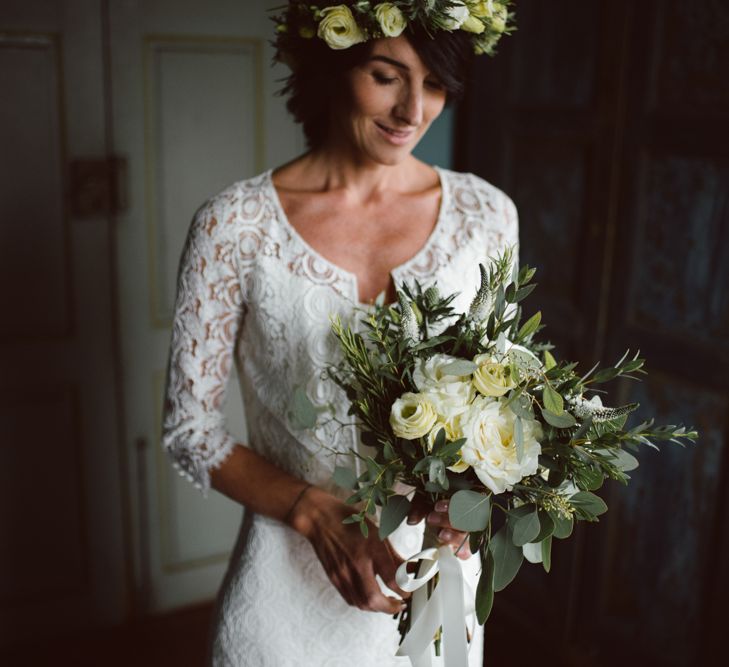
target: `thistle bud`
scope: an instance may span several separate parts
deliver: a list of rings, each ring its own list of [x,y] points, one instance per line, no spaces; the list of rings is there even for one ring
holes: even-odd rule
[[[426,302],[431,308],[436,304],[440,297],[439,291],[436,286],[432,286],[425,290],[424,297]]]
[[[484,322],[490,314],[493,304],[492,295],[489,286],[489,281],[487,272],[483,264],[479,264],[479,268],[481,277],[481,284],[476,296],[472,302],[468,314],[468,318],[471,322],[479,324]]]
[[[398,292],[398,298],[401,314],[400,331],[401,339],[414,345],[420,341],[420,331],[418,326],[416,314],[411,304],[402,292]]]

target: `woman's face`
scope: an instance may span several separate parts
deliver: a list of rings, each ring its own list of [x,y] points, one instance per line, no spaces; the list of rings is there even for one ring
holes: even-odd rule
[[[442,112],[446,99],[446,92],[440,81],[428,70],[407,39],[402,37],[374,40],[370,54],[366,61],[352,69],[347,75],[350,91],[350,103],[342,113],[334,112],[343,121],[338,124],[345,140],[360,157],[382,164],[395,165],[409,155],[432,122]]]

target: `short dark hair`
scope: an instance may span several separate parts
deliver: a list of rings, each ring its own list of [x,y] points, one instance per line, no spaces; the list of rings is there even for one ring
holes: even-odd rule
[[[334,105],[336,96],[342,94],[344,74],[365,61],[371,52],[372,42],[368,41],[342,50],[332,50],[323,40],[315,38],[295,40],[288,57],[296,65],[279,94],[288,95],[287,108],[301,125],[310,148],[319,148],[327,138],[331,109]],[[462,97],[470,73],[473,56],[473,44],[469,33],[459,30],[451,32],[443,30],[431,36],[416,23],[403,33],[407,38],[426,66],[445,88],[447,104]]]

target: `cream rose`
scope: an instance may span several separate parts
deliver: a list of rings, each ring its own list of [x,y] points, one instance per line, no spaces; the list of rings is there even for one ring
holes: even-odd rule
[[[493,7],[493,11],[490,17],[491,19],[491,26],[494,31],[501,33],[505,30],[506,26],[508,11],[506,6],[499,3],[494,3]]]
[[[437,415],[433,405],[426,395],[407,392],[393,403],[389,422],[396,436],[411,440],[427,435],[431,430],[437,419]]]
[[[356,22],[349,7],[345,5],[336,5],[338,6],[327,7],[321,10],[321,20],[318,27],[317,35],[327,43],[331,49],[345,49],[355,44],[365,41],[366,37]]]
[[[476,34],[480,34],[485,30],[485,26],[483,22],[473,15],[469,15],[469,16],[463,23],[460,27],[462,30]]]
[[[429,397],[439,415],[446,421],[450,420],[466,411],[475,394],[475,390],[470,380],[470,375],[459,376],[448,373],[445,367],[459,359],[455,357],[443,354],[437,354],[417,364],[413,372],[413,379],[419,391]]]
[[[496,397],[504,395],[505,393],[516,386],[511,375],[511,370],[508,364],[498,363],[495,358],[487,354],[484,354],[476,356],[473,361],[479,366],[473,374],[473,384],[478,391],[485,396]]]
[[[522,419],[523,433],[523,453],[521,463],[518,459],[514,434],[516,415],[500,401],[478,396],[461,420],[463,435],[468,440],[462,448],[461,455],[464,462],[472,466],[476,474],[483,484],[496,494],[511,490],[513,486],[526,476],[536,473],[539,467],[538,458],[541,452],[540,440],[543,436],[540,424],[534,420]]]
[[[385,37],[397,37],[403,32],[407,25],[406,20],[402,12],[398,7],[391,3],[386,2],[377,4],[374,9],[376,18]]]
[[[470,14],[468,7],[463,2],[449,7],[446,10],[447,17],[442,20],[442,24],[445,29],[451,31],[459,29],[468,18]]]

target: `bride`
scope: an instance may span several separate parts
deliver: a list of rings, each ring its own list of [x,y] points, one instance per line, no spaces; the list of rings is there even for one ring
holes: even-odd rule
[[[395,654],[399,637],[395,617],[405,596],[393,577],[398,565],[420,548],[424,519],[441,529],[438,537],[462,558],[465,577],[474,589],[481,562],[448,521],[447,504],[417,508],[390,538],[380,542],[375,529],[364,539],[358,526],[341,522],[356,510],[342,501],[350,494],[331,483],[332,470],[355,450],[364,451],[341,390],[320,374],[338,353],[329,329],[330,313],[353,323],[381,292],[388,303],[396,302],[396,284],[418,278],[422,285],[436,281],[443,292],[459,292],[466,305],[478,285],[478,264],[519,239],[515,207],[505,194],[480,178],[429,166],[413,157],[412,150],[449,100],[459,97],[473,52],[490,52],[507,21],[504,2],[392,2],[307,5],[293,1],[277,19],[277,55],[293,68],[286,87],[289,109],[302,125],[311,150],[284,166],[233,184],[204,203],[194,216],[181,259],[166,387],[163,444],[176,468],[207,495],[210,486],[247,508],[228,570],[219,592],[210,643],[210,665],[235,667],[332,666],[374,667],[410,664]],[[289,400],[297,387],[304,387],[315,403],[333,408],[336,417],[310,433],[297,431],[288,419]],[[236,442],[226,428],[221,411],[232,362],[237,364],[250,442]],[[470,666],[482,665],[483,629],[477,626],[470,645]]]

